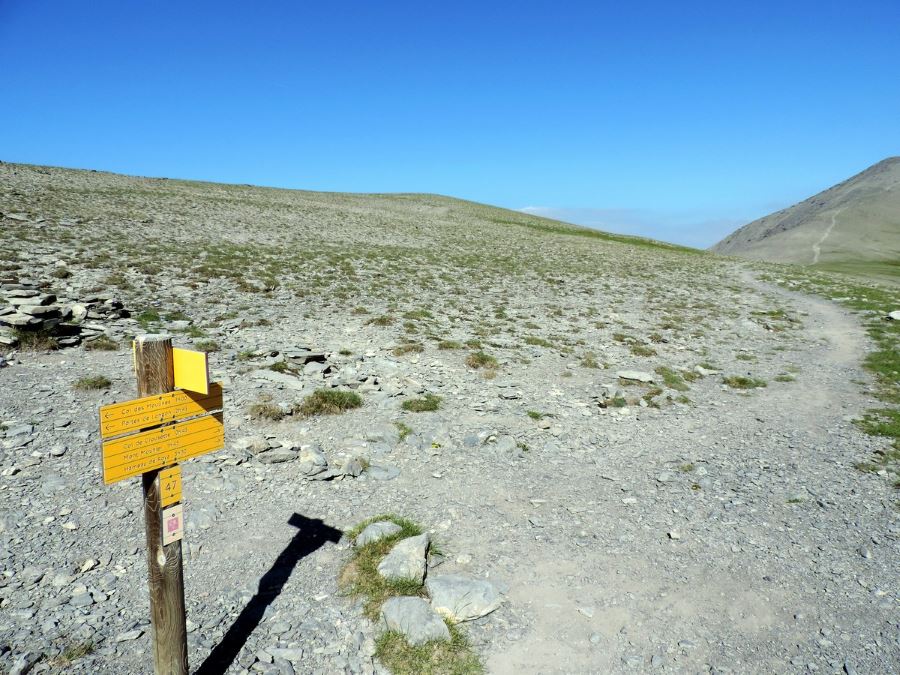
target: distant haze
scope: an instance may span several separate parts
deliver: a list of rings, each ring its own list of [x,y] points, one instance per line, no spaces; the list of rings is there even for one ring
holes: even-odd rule
[[[693,212],[680,213],[637,209],[565,208],[529,206],[518,210],[527,213],[555,219],[604,231],[645,237],[698,248],[706,248],[752,218],[736,216],[725,217],[711,213]]]

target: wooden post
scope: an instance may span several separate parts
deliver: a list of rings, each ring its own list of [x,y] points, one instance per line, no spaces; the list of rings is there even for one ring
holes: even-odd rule
[[[187,675],[188,671],[185,610],[181,540],[163,547],[158,471],[143,473],[143,493],[154,661],[156,675]],[[135,341],[135,367],[139,397],[167,393],[174,390],[174,381],[171,337],[158,335],[138,336]]]

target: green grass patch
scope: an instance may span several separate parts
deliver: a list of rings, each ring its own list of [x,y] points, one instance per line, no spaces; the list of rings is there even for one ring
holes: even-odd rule
[[[529,410],[525,412],[530,418],[537,421],[541,419],[547,415],[541,412],[532,410]]]
[[[279,406],[271,402],[263,401],[258,401],[249,406],[248,411],[251,418],[256,419],[263,419],[273,421],[278,421],[284,418],[285,414]]]
[[[600,365],[596,358],[596,356],[593,352],[587,351],[582,357],[579,364],[583,367],[593,369],[598,369]]]
[[[402,442],[412,433],[413,429],[403,422],[402,421],[394,422],[394,424],[397,428],[399,433],[399,441]]]
[[[677,371],[665,366],[660,366],[654,371],[662,377],[665,385],[670,388],[680,392],[688,391],[689,387],[684,380],[683,376]]]
[[[100,335],[98,338],[84,343],[84,349],[87,351],[116,351],[119,347],[118,343],[105,335]]]
[[[216,352],[220,350],[220,346],[217,341],[211,340],[202,340],[194,342],[194,345],[198,350],[209,353],[212,352]]]
[[[37,331],[14,329],[13,333],[18,342],[18,348],[23,351],[49,351],[58,349],[59,345],[54,336],[48,331],[39,330]]]
[[[375,317],[367,321],[366,323],[371,325],[382,326],[388,326],[394,323],[395,320],[393,316],[389,315],[380,315],[382,316]]]
[[[426,412],[438,410],[442,401],[441,397],[428,392],[424,397],[405,400],[401,406],[403,410],[411,412]]]
[[[420,343],[405,343],[395,347],[392,351],[393,355],[400,356],[411,353],[420,353],[425,349]]]
[[[295,412],[306,417],[325,414],[338,414],[363,406],[363,400],[360,395],[352,391],[333,389],[318,389],[307,397],[295,407]]]
[[[387,631],[376,639],[376,656],[389,670],[393,675],[480,675],[484,670],[477,656],[473,651],[461,630],[451,622],[446,621],[451,637],[449,642],[434,641],[418,646],[411,646],[400,633]]]
[[[545,339],[541,338],[537,336],[527,336],[524,338],[524,342],[529,345],[546,347],[548,348],[553,347],[553,343]]]
[[[80,378],[74,382],[73,388],[80,390],[97,390],[106,389],[110,387],[112,383],[106,376],[97,375]]]
[[[364,614],[372,621],[377,621],[383,603],[391,597],[402,596],[425,596],[424,586],[413,580],[386,580],[379,575],[377,569],[379,563],[399,540],[422,534],[422,528],[410,520],[391,514],[382,514],[365,520],[346,532],[347,537],[353,541],[369,524],[389,520],[402,528],[395,535],[353,549],[353,556],[340,573],[338,584],[345,594],[363,599]],[[400,633],[386,631],[376,640],[376,656],[395,675],[475,675],[483,672],[482,666],[460,628],[448,622],[451,638],[449,642],[434,641],[418,646],[411,646]]]
[[[438,344],[438,350],[456,350],[464,348],[460,342],[451,340],[441,340]]]
[[[470,354],[466,359],[466,365],[472,369],[484,368],[495,369],[498,365],[496,358],[482,351],[478,351]]]
[[[632,344],[630,348],[631,353],[637,356],[648,357],[656,355],[657,353],[654,349],[648,346],[639,344]]]
[[[729,376],[723,377],[723,383],[734,389],[750,389],[766,387],[767,383],[763,380],[745,376],[732,375],[734,376]]]

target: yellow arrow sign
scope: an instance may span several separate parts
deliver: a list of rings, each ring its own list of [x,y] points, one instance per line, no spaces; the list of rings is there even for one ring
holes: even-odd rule
[[[222,413],[206,416],[104,442],[102,446],[104,483],[108,484],[162,468],[224,447],[224,429]]]
[[[100,408],[100,422],[101,438],[110,438],[168,422],[184,419],[222,409],[223,405],[223,391],[220,383],[213,383],[209,388],[209,392],[207,396],[186,391],[177,391],[104,406]]]

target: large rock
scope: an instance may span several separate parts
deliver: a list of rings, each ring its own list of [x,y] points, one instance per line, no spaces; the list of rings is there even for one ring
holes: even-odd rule
[[[637,381],[645,383],[650,383],[654,382],[654,374],[633,370],[621,370],[616,373],[617,377],[627,380]]]
[[[400,633],[405,636],[408,642],[413,645],[420,645],[433,641],[450,641],[450,635],[449,630],[442,618],[433,610],[426,600],[416,597],[394,597],[386,601],[382,607],[381,614],[382,620],[387,630]]]
[[[442,575],[427,578],[426,588],[431,598],[431,606],[439,613],[455,621],[466,621],[485,616],[499,607],[501,603],[501,596],[495,587],[489,581],[472,579],[456,575]]]
[[[398,525],[390,521],[379,521],[370,524],[355,538],[355,546],[360,547],[372,542],[391,536],[400,532],[402,528]]]
[[[889,320],[900,321],[900,310],[890,311],[887,317]]]
[[[378,566],[378,571],[381,576],[387,579],[407,579],[422,583],[426,571],[427,551],[430,544],[428,534],[425,533],[421,535],[404,539],[397,543],[394,547],[385,557]]]
[[[306,476],[313,476],[323,473],[327,468],[327,460],[323,452],[317,446],[311,445],[303,445],[299,454],[299,471]]]

